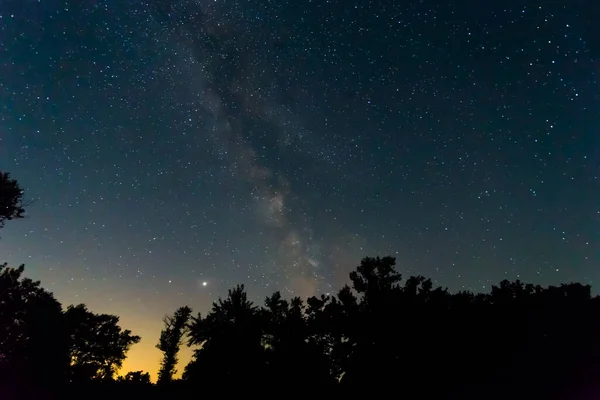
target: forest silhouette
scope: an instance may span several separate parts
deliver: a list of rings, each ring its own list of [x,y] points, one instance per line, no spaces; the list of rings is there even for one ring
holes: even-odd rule
[[[216,300],[207,315],[195,314],[189,306],[181,307],[165,318],[157,348],[163,352],[158,381],[152,384],[149,374],[139,371],[116,376],[130,348],[141,339],[119,325],[118,316],[92,313],[84,304],[64,307],[39,283],[24,276],[24,267],[0,266],[0,399],[128,398],[159,399],[208,395],[319,396],[323,395],[393,397],[410,399],[587,399],[600,394],[600,297],[592,295],[590,286],[574,283],[546,287],[504,280],[487,293],[451,292],[418,275],[405,279],[395,270],[395,257],[366,258],[350,273],[349,283],[333,295],[286,299],[277,291],[258,306],[249,300],[243,284],[231,289],[226,298]],[[0,173],[0,223],[24,217],[23,191],[7,173]],[[178,366],[178,349],[187,345],[194,349],[192,360],[186,366]],[[183,368],[181,378],[174,379],[178,368]]]

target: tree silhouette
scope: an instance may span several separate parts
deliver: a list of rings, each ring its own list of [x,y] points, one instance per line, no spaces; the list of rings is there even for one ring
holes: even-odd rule
[[[66,323],[69,340],[69,352],[71,363],[71,379],[76,382],[91,380],[110,380],[121,366],[130,347],[140,341],[140,337],[131,334],[130,330],[122,330],[118,324],[119,320],[117,316],[102,314],[95,314],[87,310],[85,305],[81,304],[76,306],[69,306],[65,312]]]
[[[5,172],[0,171],[0,228],[4,227],[6,221],[14,219],[23,218],[25,213],[23,195],[23,191],[16,180],[10,178],[10,174]]]
[[[264,348],[262,342],[262,314],[249,300],[242,284],[228,292],[228,297],[224,300],[220,299],[213,303],[212,309],[203,319],[200,314],[192,319],[189,325],[189,345],[198,347],[194,352],[193,358],[186,368],[183,377],[188,382],[215,387],[222,385],[226,382],[235,382],[247,387],[258,385],[264,368]]]
[[[356,271],[350,272],[350,279],[353,285],[353,289],[363,297],[363,304],[370,305],[369,303],[374,303],[374,308],[384,301],[389,299],[401,280],[401,275],[397,273],[394,268],[395,264],[395,258],[387,256],[382,258],[378,257],[374,258],[367,257],[362,260]]]
[[[278,382],[282,386],[293,385],[298,382],[304,382],[303,386],[297,388],[296,393],[311,391],[317,388],[322,388],[333,383],[328,360],[316,342],[310,339],[310,332],[303,302],[299,297],[292,298],[289,302],[281,297],[280,291],[265,299],[265,307],[262,311],[264,324],[263,343],[266,349],[267,376],[270,380]]]
[[[42,384],[59,383],[65,378],[68,361],[62,321],[62,311],[60,303],[56,300],[52,294],[41,288],[40,282],[23,277],[24,267],[12,268],[0,263],[0,378],[6,382],[13,383],[17,382]]]
[[[171,382],[176,371],[177,357],[183,337],[187,331],[188,325],[188,321],[192,312],[191,308],[185,306],[176,310],[173,316],[168,316],[163,320],[165,327],[161,333],[159,342],[156,347],[164,353],[160,369],[158,375],[158,383],[162,384]]]
[[[141,371],[132,371],[123,376],[118,377],[117,381],[122,383],[126,383],[140,385],[150,385],[151,381],[149,373]]]
[[[400,372],[402,365],[398,356],[399,348],[407,329],[400,329],[400,323],[393,317],[394,313],[401,315],[400,297],[402,292],[400,285],[401,277],[394,269],[395,261],[394,257],[372,258],[368,257],[363,259],[357,269],[349,274],[353,289],[357,295],[358,303],[349,287],[338,293],[338,298],[330,303],[326,310],[335,325],[345,326],[345,332],[338,332],[336,345],[339,350],[344,349],[345,353],[337,355],[343,363],[340,367],[345,372],[341,382],[345,385],[355,386],[367,381],[379,381],[382,388],[392,381],[390,371]]]

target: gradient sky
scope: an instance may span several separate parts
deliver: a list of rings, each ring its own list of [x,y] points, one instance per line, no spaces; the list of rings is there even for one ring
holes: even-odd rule
[[[544,284],[578,281],[600,287],[600,80],[600,6],[596,0],[455,1],[195,0],[0,0],[0,170],[11,172],[34,201],[25,220],[9,222],[0,235],[0,260],[26,265],[26,273],[54,292],[62,304],[85,302],[93,311],[120,314],[122,325],[143,338],[131,351],[124,370],[149,370],[155,378],[160,354],[156,348],[163,315],[186,303],[202,313],[233,284],[244,283],[256,301],[279,289],[286,296],[331,292],[340,287],[363,256],[395,255],[402,274],[422,274],[453,290],[485,291],[504,277]]]

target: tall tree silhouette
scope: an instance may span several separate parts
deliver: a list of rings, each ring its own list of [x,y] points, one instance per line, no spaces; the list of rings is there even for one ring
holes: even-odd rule
[[[23,191],[16,180],[10,178],[10,174],[5,172],[0,171],[0,228],[4,227],[5,221],[24,217],[25,210],[25,206],[23,198]]]
[[[42,288],[39,281],[34,281],[23,277],[24,267],[12,268],[0,263],[0,379],[10,383],[20,382],[24,384],[42,384],[61,383],[65,377],[68,364],[68,360],[62,320],[62,311],[60,303],[55,299],[53,295]]]
[[[318,297],[314,296],[306,300],[308,306],[306,310],[309,333],[309,340],[317,346],[324,355],[328,358],[330,375],[336,379],[341,379],[351,367],[352,357],[356,349],[356,344],[357,329],[363,329],[360,325],[359,303],[357,298],[347,284],[338,292],[337,296],[328,296],[322,295]]]
[[[266,348],[267,375],[271,381],[275,381],[282,386],[294,385],[303,381],[303,386],[296,388],[296,395],[300,392],[311,392],[317,388],[321,389],[334,383],[331,375],[328,359],[316,342],[310,339],[310,332],[303,302],[299,297],[292,298],[289,302],[281,297],[280,291],[265,299],[265,307],[262,311],[265,323],[264,327],[263,342]]]
[[[199,346],[195,351],[192,360],[185,369],[183,378],[187,381],[193,383],[201,383],[205,386],[218,386],[228,382],[235,382],[243,386],[255,386],[259,384],[264,367],[264,349],[262,341],[262,335],[263,317],[258,308],[249,300],[242,284],[228,292],[228,297],[224,300],[220,299],[214,303],[210,312],[203,319],[200,314],[192,319],[189,325],[190,346]]]
[[[69,338],[69,353],[71,361],[72,381],[99,380],[110,380],[121,366],[131,345],[140,342],[140,337],[131,334],[130,330],[123,330],[118,324],[119,320],[117,316],[102,314],[95,314],[87,310],[85,305],[81,304],[76,306],[69,306],[65,312],[66,325]]]
[[[176,371],[175,367],[178,361],[177,355],[179,351],[182,340],[187,331],[187,324],[192,312],[190,307],[184,306],[176,310],[173,316],[166,316],[163,322],[165,326],[161,333],[159,341],[156,347],[164,353],[160,369],[158,375],[158,383],[162,384],[171,382]]]
[[[338,300],[331,302],[327,308],[327,313],[333,313],[332,318],[340,324],[345,324],[346,329],[342,339],[346,345],[338,345],[339,348],[344,348],[348,353],[341,356],[344,361],[344,376],[341,382],[354,386],[366,382],[379,381],[381,389],[391,381],[390,371],[398,371],[400,367],[397,348],[405,331],[399,329],[406,319],[404,315],[401,323],[393,315],[401,316],[403,311],[399,304],[401,275],[395,271],[395,257],[373,258],[367,257],[363,259],[355,271],[350,273],[351,286],[360,301],[355,303],[348,287],[338,294]]]

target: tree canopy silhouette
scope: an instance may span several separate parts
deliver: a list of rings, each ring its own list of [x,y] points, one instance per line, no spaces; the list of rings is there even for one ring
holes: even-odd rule
[[[117,378],[117,382],[139,385],[150,385],[151,381],[149,373],[141,371],[130,371],[125,376],[121,376]]]
[[[0,265],[0,379],[9,382],[21,382],[25,384],[35,382],[47,383],[52,382],[60,382],[65,376],[68,363],[66,340],[63,334],[62,311],[60,303],[55,299],[53,295],[42,288],[39,282],[23,277],[24,267],[12,268],[5,263]]]
[[[221,385],[225,382],[238,382],[242,385],[255,386],[260,380],[264,365],[264,351],[262,343],[262,316],[259,309],[248,300],[242,284],[228,292],[228,296],[225,300],[221,299],[213,303],[212,309],[203,319],[200,313],[192,319],[189,325],[189,344],[198,346],[193,355],[193,359],[184,371],[184,379],[193,382],[201,383],[205,386],[216,386]]]
[[[11,178],[9,173],[0,171],[0,228],[4,227],[6,221],[14,219],[23,218],[25,211],[25,206],[23,198],[24,193],[17,181]]]
[[[307,320],[304,302],[298,297],[292,298],[289,302],[282,297],[279,291],[265,299],[265,306],[262,311],[264,323],[263,334],[263,340],[268,378],[283,386],[292,385],[297,382],[304,382],[303,387],[297,391],[305,391],[317,387],[322,388],[333,384],[334,380],[330,373],[329,363],[326,356],[317,342],[311,338],[311,328]]]
[[[126,357],[126,353],[132,345],[139,342],[141,338],[131,334],[130,330],[122,330],[118,324],[119,320],[118,316],[103,314],[95,314],[89,311],[83,303],[76,306],[69,306],[65,312],[65,317],[69,341],[69,354],[71,362],[72,380],[76,381],[87,380],[110,380],[121,366]]]

